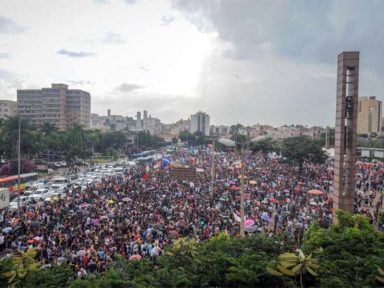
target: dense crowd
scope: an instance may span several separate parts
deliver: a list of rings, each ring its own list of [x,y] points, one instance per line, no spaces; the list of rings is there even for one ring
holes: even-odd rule
[[[212,153],[205,151],[183,150],[169,157],[169,165],[163,165],[157,161],[150,161],[126,168],[123,174],[104,177],[101,182],[90,184],[84,189],[80,187],[69,187],[64,196],[54,200],[41,202],[21,208],[20,214],[9,211],[4,216],[2,227],[12,227],[0,234],[0,250],[15,253],[33,247],[37,249],[39,261],[46,267],[66,263],[72,266],[79,277],[98,271],[103,272],[107,264],[118,254],[131,260],[139,260],[144,257],[154,259],[161,255],[164,247],[178,237],[188,237],[203,241],[214,235],[224,231],[233,236],[239,235],[240,207],[240,163],[237,155],[233,153],[215,153],[214,178],[212,180]],[[300,246],[304,232],[312,221],[316,221],[325,228],[332,223],[332,194],[333,164],[331,158],[323,165],[305,164],[301,176],[296,168],[284,163],[277,157],[271,154],[267,156],[259,155],[245,155],[244,175],[245,189],[245,230],[247,235],[254,233],[279,234]],[[355,205],[356,212],[367,215],[372,223],[378,223],[378,216],[382,205],[383,175],[384,164],[357,163],[357,191]],[[196,181],[173,179],[169,173],[170,166],[195,165],[198,169]]]

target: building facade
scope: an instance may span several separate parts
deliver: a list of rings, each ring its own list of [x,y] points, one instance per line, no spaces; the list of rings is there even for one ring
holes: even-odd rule
[[[30,120],[33,124],[42,125],[45,123],[49,123],[56,126],[60,130],[64,130],[72,126],[76,123],[81,125],[86,129],[90,127],[91,117],[91,97],[89,93],[81,90],[74,90],[68,89],[68,86],[64,84],[52,84],[50,88],[17,90],[17,101],[20,114],[22,118]]]
[[[334,191],[333,196],[334,204],[334,208],[354,213],[354,202],[356,179],[355,181],[356,167],[357,118],[358,104],[359,65],[359,52],[344,52],[338,55],[337,74],[336,116],[335,135],[335,154],[334,177]]]
[[[210,132],[210,116],[206,113],[200,111],[193,115],[191,115],[190,124],[190,133],[201,132],[205,134],[207,136],[209,136]]]
[[[378,100],[377,101],[375,96],[371,96],[369,97],[366,96],[358,98],[358,117],[357,130],[357,134],[361,135],[364,134],[370,135],[372,133],[377,133],[381,132],[381,128],[382,106],[382,102]]]
[[[9,100],[0,100],[0,118],[5,119],[3,118],[9,117],[16,116],[18,112],[17,106],[17,102]]]

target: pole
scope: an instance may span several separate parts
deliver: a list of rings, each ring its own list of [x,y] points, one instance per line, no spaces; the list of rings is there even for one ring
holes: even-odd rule
[[[211,172],[211,190],[213,193],[213,189],[215,177],[215,141],[213,141],[212,151],[212,155]]]
[[[20,186],[21,182],[20,173],[20,166],[21,162],[20,158],[21,150],[21,125],[20,112],[18,115],[18,177],[17,186],[18,196],[17,207],[18,215],[20,215],[20,209],[19,211],[20,205]]]
[[[244,181],[244,165],[243,152],[244,144],[242,144],[241,153],[240,158],[241,156],[241,170],[240,189],[240,237],[243,238],[245,237],[244,224]]]

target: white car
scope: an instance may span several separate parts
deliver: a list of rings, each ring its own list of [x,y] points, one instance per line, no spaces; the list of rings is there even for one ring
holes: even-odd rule
[[[12,211],[13,211],[17,210],[18,206],[18,199],[19,197],[15,197],[10,203],[9,205],[9,209]],[[28,205],[30,202],[30,200],[28,196],[20,196],[20,206],[21,207]]]
[[[33,194],[32,194],[28,196],[29,198],[37,201],[37,200],[41,199],[45,199],[49,197],[52,193],[51,191],[51,194],[47,188],[39,188],[34,191]]]

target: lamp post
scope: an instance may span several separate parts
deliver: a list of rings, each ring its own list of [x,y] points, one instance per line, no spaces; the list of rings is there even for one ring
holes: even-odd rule
[[[244,213],[245,215],[244,208],[244,177],[245,172],[244,149],[244,145],[246,145],[252,143],[256,143],[267,138],[266,136],[262,135],[257,137],[251,139],[251,140],[244,143],[239,143],[235,141],[228,139],[222,138],[218,140],[218,142],[226,146],[231,147],[236,147],[237,144],[241,144],[241,152],[240,159],[241,163],[240,188],[240,235],[243,239],[245,237],[244,222]]]

